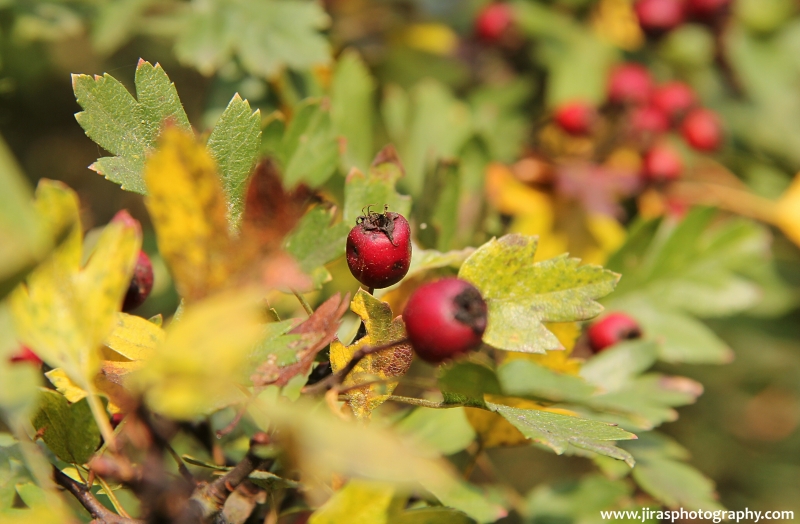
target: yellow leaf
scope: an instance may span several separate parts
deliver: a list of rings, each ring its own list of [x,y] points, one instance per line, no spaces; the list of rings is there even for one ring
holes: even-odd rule
[[[105,341],[106,346],[127,359],[134,361],[150,359],[165,337],[163,329],[159,325],[140,317],[119,312],[116,318],[116,325],[114,329]]]
[[[147,161],[144,177],[148,192],[146,202],[158,239],[159,251],[170,267],[179,294],[188,301],[196,301],[220,289],[228,282],[232,272],[230,265],[233,243],[229,234],[227,218],[227,204],[214,161],[203,144],[197,142],[194,136],[175,127],[168,127],[162,134],[157,152]]]
[[[393,319],[390,306],[362,290],[358,291],[351,304],[351,309],[364,321],[367,335],[348,347],[336,340],[331,343],[330,354],[332,369],[337,371],[345,366],[357,350],[363,347],[381,345],[405,338],[405,329],[401,317]],[[365,357],[347,377],[343,384],[346,389],[360,383],[378,380],[383,380],[404,375],[412,362],[413,355],[410,345],[404,344]],[[358,418],[368,419],[372,411],[386,400],[386,396],[391,394],[396,386],[396,381],[383,384],[374,384],[346,391],[347,403]]]
[[[554,333],[565,349],[561,350],[548,351],[544,354],[535,354],[516,352],[506,352],[505,361],[516,360],[528,360],[558,372],[573,375],[578,375],[581,367],[582,361],[578,359],[569,358],[581,331],[578,322],[564,322],[562,323],[547,323],[546,325],[548,330]]]
[[[800,246],[800,174],[797,174],[790,186],[778,201],[776,211],[776,223],[781,228],[785,235],[789,238],[796,244]]]
[[[624,50],[631,51],[638,49],[643,45],[645,40],[636,15],[632,8],[632,0],[601,0],[598,4],[592,18],[593,27],[598,36]]]
[[[547,216],[552,224],[553,211],[551,199],[546,193],[532,188],[518,181],[507,166],[497,163],[492,163],[487,167],[485,186],[488,200],[501,213],[513,215],[539,215],[543,216],[541,227],[548,227]]]
[[[178,419],[186,419],[211,412],[244,399],[244,395],[237,385],[236,378],[246,374],[244,368],[248,361],[247,356],[263,332],[261,313],[263,292],[255,287],[228,291],[186,306],[180,320],[172,322],[166,331],[166,337],[162,344],[137,372],[131,374],[126,385],[143,394],[149,405],[159,412]],[[108,376],[115,370],[124,376],[128,362],[105,362],[104,371]]]
[[[395,490],[393,485],[384,483],[359,480],[351,480],[345,487],[340,490],[310,517],[309,524],[336,524],[344,522],[351,524],[382,524],[387,522],[388,516]]]
[[[434,54],[443,55],[449,55],[453,53],[457,47],[459,40],[457,35],[452,29],[445,25],[436,23],[418,23],[407,26],[403,31],[401,35],[400,41],[407,46]]]
[[[87,396],[87,392],[75,384],[66,374],[62,368],[55,368],[45,373],[45,374],[50,381],[59,393],[61,393],[71,403],[78,402]]]

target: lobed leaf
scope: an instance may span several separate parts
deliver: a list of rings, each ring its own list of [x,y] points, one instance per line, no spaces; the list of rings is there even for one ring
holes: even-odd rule
[[[362,215],[362,209],[366,206],[371,204],[381,208],[385,205],[389,205],[389,210],[408,217],[411,206],[410,197],[399,194],[394,187],[404,175],[404,169],[393,146],[389,145],[381,150],[375,158],[366,175],[356,169],[352,170],[346,178],[345,187],[344,221],[348,224],[355,225],[356,219]]]

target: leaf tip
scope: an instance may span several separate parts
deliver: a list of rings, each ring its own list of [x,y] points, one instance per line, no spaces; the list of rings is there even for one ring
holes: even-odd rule
[[[389,163],[396,165],[400,170],[401,174],[405,176],[405,170],[394,145],[392,144],[387,144],[376,156],[371,165],[374,166],[378,166],[382,164]]]
[[[111,223],[117,224],[121,224],[124,228],[130,228],[134,229],[137,233],[137,235],[141,235],[141,228],[140,224],[137,220],[133,218],[127,210],[123,209],[115,214],[115,215],[111,221]]]

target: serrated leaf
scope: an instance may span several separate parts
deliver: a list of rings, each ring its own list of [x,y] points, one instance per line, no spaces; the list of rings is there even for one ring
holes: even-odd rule
[[[261,140],[261,119],[259,110],[252,111],[248,102],[244,100],[236,93],[216,123],[207,143],[209,152],[216,162],[222,179],[222,183],[228,202],[228,215],[230,223],[235,226],[239,224],[244,206],[244,197],[247,179],[256,163]]]
[[[401,317],[394,318],[390,307],[360,288],[352,300],[351,309],[363,320],[367,334],[349,347],[336,340],[332,341],[330,349],[330,361],[334,372],[345,367],[356,351],[365,346],[377,346],[404,339],[406,335],[403,321]],[[344,388],[351,388],[363,382],[378,380],[386,380],[404,375],[410,367],[413,355],[410,345],[405,343],[368,356],[361,360],[343,382]],[[351,389],[345,393],[348,404],[357,417],[368,419],[372,411],[386,400],[386,396],[391,394],[398,383],[388,382],[384,384],[373,384]]]
[[[409,197],[398,193],[395,188],[397,183],[404,175],[404,169],[393,146],[389,145],[381,150],[375,158],[366,175],[357,170],[353,170],[348,174],[345,184],[344,222],[355,225],[356,220],[362,213],[362,209],[369,204],[373,204],[379,207],[389,205],[389,210],[408,217],[411,206],[411,201]]]
[[[346,50],[338,59],[332,80],[331,91],[331,117],[336,134],[345,138],[347,147],[341,159],[343,171],[348,172],[354,167],[363,171],[367,170],[373,154],[373,121],[374,105],[373,98],[375,83],[370,74],[369,70],[355,50]]]
[[[600,422],[563,415],[540,410],[526,410],[497,404],[487,403],[488,408],[500,414],[527,437],[550,448],[558,454],[564,453],[571,446],[608,456],[624,461],[633,467],[634,461],[632,456],[626,451],[607,443],[609,441],[635,439],[636,436],[615,426]]]
[[[256,76],[273,77],[285,67],[302,70],[330,62],[329,42],[318,32],[329,24],[329,18],[318,3],[291,0],[277,0],[266,2],[250,2],[246,0],[212,0],[199,4],[192,4],[192,9],[176,43],[175,53],[182,62],[197,67],[202,73],[209,75],[229,62],[235,54],[245,69]]]
[[[166,121],[170,121],[176,126],[187,131],[192,131],[174,85],[158,63],[154,66],[140,59],[136,70],[135,81],[137,100],[132,96],[122,84],[108,74],[102,76],[72,75],[73,88],[77,101],[84,110],[76,114],[76,119],[89,137],[114,156],[100,158],[90,168],[129,191],[145,194],[146,190],[143,175],[146,157],[156,146],[157,139]]]
[[[543,322],[567,322],[592,318],[604,310],[597,300],[611,292],[619,279],[619,275],[595,265],[579,265],[580,261],[563,255],[553,259],[532,263],[537,247],[537,238],[514,234],[489,242],[476,250],[464,263],[459,272],[460,277],[476,285],[487,301],[489,309],[489,324],[482,340],[488,344],[506,350],[537,353],[564,348],[557,337],[546,328]]]
[[[332,224],[334,211],[318,205],[306,213],[286,241],[285,248],[298,262],[301,270],[314,277],[315,287],[319,287],[331,278],[324,265],[344,255],[347,235],[352,227],[344,222]]]
[[[310,517],[309,524],[334,524],[342,522],[357,524],[386,524],[395,490],[395,486],[380,483],[356,480],[351,480]]]
[[[64,396],[52,390],[41,389],[39,409],[32,422],[37,431],[43,431],[42,438],[47,445],[61,460],[75,464],[82,464],[86,463],[100,444],[100,431],[94,422],[92,413],[88,403],[85,399],[70,405]]]

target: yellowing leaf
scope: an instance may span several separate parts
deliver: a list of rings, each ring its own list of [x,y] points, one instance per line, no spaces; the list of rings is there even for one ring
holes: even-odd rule
[[[179,294],[188,301],[195,301],[223,287],[230,276],[229,257],[232,245],[228,232],[227,205],[214,161],[205,146],[197,142],[193,134],[171,126],[162,133],[157,151],[147,162],[144,176],[148,194],[146,201],[157,234],[159,250],[170,267]]]
[[[626,51],[632,51],[640,48],[644,43],[644,36],[635,13],[632,8],[632,0],[601,0],[598,4],[592,18],[593,27],[596,33],[603,39]]]
[[[345,522],[352,524],[386,524],[391,504],[396,488],[390,484],[357,480],[351,480],[347,485],[336,493],[329,501],[313,514],[309,520],[309,524],[334,524]]]
[[[564,347],[564,350],[558,350],[548,351],[544,354],[534,354],[515,352],[508,352],[504,361],[519,360],[527,360],[535,362],[554,371],[572,375],[578,375],[580,371],[582,360],[570,358],[570,355],[580,334],[580,328],[577,322],[568,322],[564,323],[547,323],[546,328],[553,333]]]
[[[233,290],[187,305],[179,321],[175,321],[167,328],[164,342],[140,370],[132,374],[127,385],[143,394],[147,402],[157,411],[174,418],[185,419],[210,412],[244,399],[244,395],[237,386],[236,378],[243,375],[248,355],[263,331],[260,303],[262,294],[256,287],[237,290]],[[116,363],[105,363],[110,371],[126,364]]]
[[[542,227],[548,227],[548,218],[552,224],[553,210],[550,198],[546,193],[534,189],[518,181],[507,166],[497,163],[492,163],[487,167],[485,186],[488,200],[500,213],[515,215],[521,214],[526,215],[535,215],[540,217]]]
[[[160,326],[140,317],[119,312],[116,318],[116,325],[114,329],[105,341],[106,346],[127,359],[133,361],[149,359],[163,341],[165,336]]]
[[[405,338],[405,330],[401,317],[393,319],[390,306],[362,290],[358,291],[351,304],[351,309],[363,319],[368,334],[350,346],[345,346],[336,339],[331,343],[330,354],[332,369],[337,371],[345,366],[357,350],[363,347],[381,345]],[[402,344],[366,357],[360,361],[343,383],[344,387],[348,388],[363,382],[392,378],[404,375],[410,366],[413,355],[410,345]],[[383,384],[374,384],[346,391],[347,403],[358,418],[369,418],[372,411],[386,400],[386,395],[390,395],[396,386],[396,381]]]
[[[62,368],[55,368],[45,373],[45,374],[50,381],[59,393],[60,393],[71,403],[77,402],[87,396],[87,392],[72,382]]]
[[[503,417],[494,412],[476,408],[465,408],[468,420],[478,435],[483,448],[518,445],[525,443],[528,439],[514,426]],[[512,398],[486,394],[485,398],[487,402],[509,406],[522,409],[532,409],[572,416],[577,416],[574,412],[565,409],[555,408],[549,408],[531,400]],[[547,352],[551,353],[565,353],[563,352]]]
[[[798,245],[800,245],[800,174],[797,174],[790,186],[778,201],[776,211],[776,222],[786,236]]]
[[[435,54],[444,55],[448,55],[454,52],[458,45],[459,40],[457,34],[449,27],[445,25],[436,23],[420,23],[407,26],[402,33],[400,39],[406,46]]]

